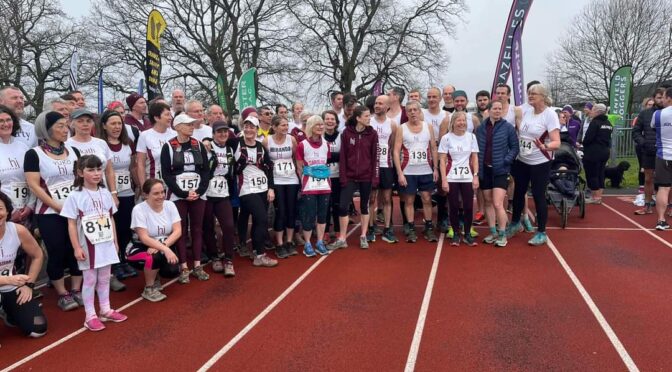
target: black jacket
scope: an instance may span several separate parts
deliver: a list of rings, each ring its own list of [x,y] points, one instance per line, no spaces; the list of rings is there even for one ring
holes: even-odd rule
[[[587,130],[583,141],[584,151],[584,159],[592,161],[606,161],[609,159],[611,146],[611,139],[613,130],[613,126],[605,114],[600,114],[592,119]]]
[[[635,125],[632,131],[632,137],[638,147],[642,148],[645,153],[654,156],[656,152],[656,134],[655,129],[651,127],[651,121],[655,111],[663,108],[655,106],[654,107],[641,111],[637,118]]]

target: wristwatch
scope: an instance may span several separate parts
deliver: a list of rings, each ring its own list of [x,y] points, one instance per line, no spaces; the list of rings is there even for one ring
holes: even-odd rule
[[[34,289],[35,285],[35,283],[33,282],[29,282],[25,283],[25,286],[31,289]]]

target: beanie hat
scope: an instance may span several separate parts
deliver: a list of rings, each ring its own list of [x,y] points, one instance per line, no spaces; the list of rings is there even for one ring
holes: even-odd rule
[[[241,115],[241,119],[244,120],[248,117],[250,113],[255,112],[256,112],[256,108],[252,107],[247,107],[242,111]]]
[[[61,114],[55,111],[51,111],[46,114],[45,119],[45,126],[47,131],[49,131],[52,126],[59,120],[64,118],[65,117]]]
[[[131,94],[126,98],[126,102],[130,111],[131,109],[132,111],[133,107],[139,99],[143,98],[142,96],[135,92]]]

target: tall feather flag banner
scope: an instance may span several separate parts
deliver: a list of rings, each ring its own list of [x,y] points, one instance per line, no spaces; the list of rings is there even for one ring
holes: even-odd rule
[[[140,96],[144,96],[144,79],[140,79],[138,85],[137,92]]]
[[[102,68],[99,74],[98,85],[98,112],[101,113],[104,111],[104,106],[103,85],[103,71]]]
[[[241,112],[244,108],[249,107],[256,107],[257,103],[257,98],[255,84],[255,80],[256,68],[250,68],[242,74],[239,80],[238,89],[238,106]]]
[[[520,28],[520,34],[522,35],[525,20],[529,12],[529,9],[532,4],[533,0],[514,0],[507,21],[502,41],[494,78],[492,88],[493,95],[497,84],[506,84],[511,72],[513,40],[516,28]]]
[[[514,36],[512,46],[513,46],[511,70],[513,90],[514,100],[516,107],[524,104],[525,96],[523,66],[523,57],[521,36],[522,32],[522,24],[519,24],[514,31]]]
[[[160,80],[161,66],[161,51],[160,40],[161,34],[165,31],[167,24],[161,13],[157,10],[152,10],[149,14],[147,24],[146,42],[145,75],[147,86],[148,100],[152,100],[161,94]]]
[[[77,84],[78,76],[78,52],[76,49],[72,54],[70,64],[69,80],[70,86],[70,90],[73,91],[78,90],[78,82]]]
[[[374,96],[378,96],[383,94],[384,90],[384,81],[381,79],[375,82],[372,88],[372,95]]]
[[[617,69],[612,76],[610,84],[609,100],[610,102],[609,113],[620,116],[614,126],[624,126],[624,119],[627,119],[630,113],[630,107],[632,87],[633,82],[632,67],[629,65],[624,65]]]

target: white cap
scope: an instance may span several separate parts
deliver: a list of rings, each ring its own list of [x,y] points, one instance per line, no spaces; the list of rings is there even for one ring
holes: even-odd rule
[[[198,120],[191,117],[184,113],[181,113],[174,118],[173,122],[173,126],[176,126],[182,124],[194,123]]]

